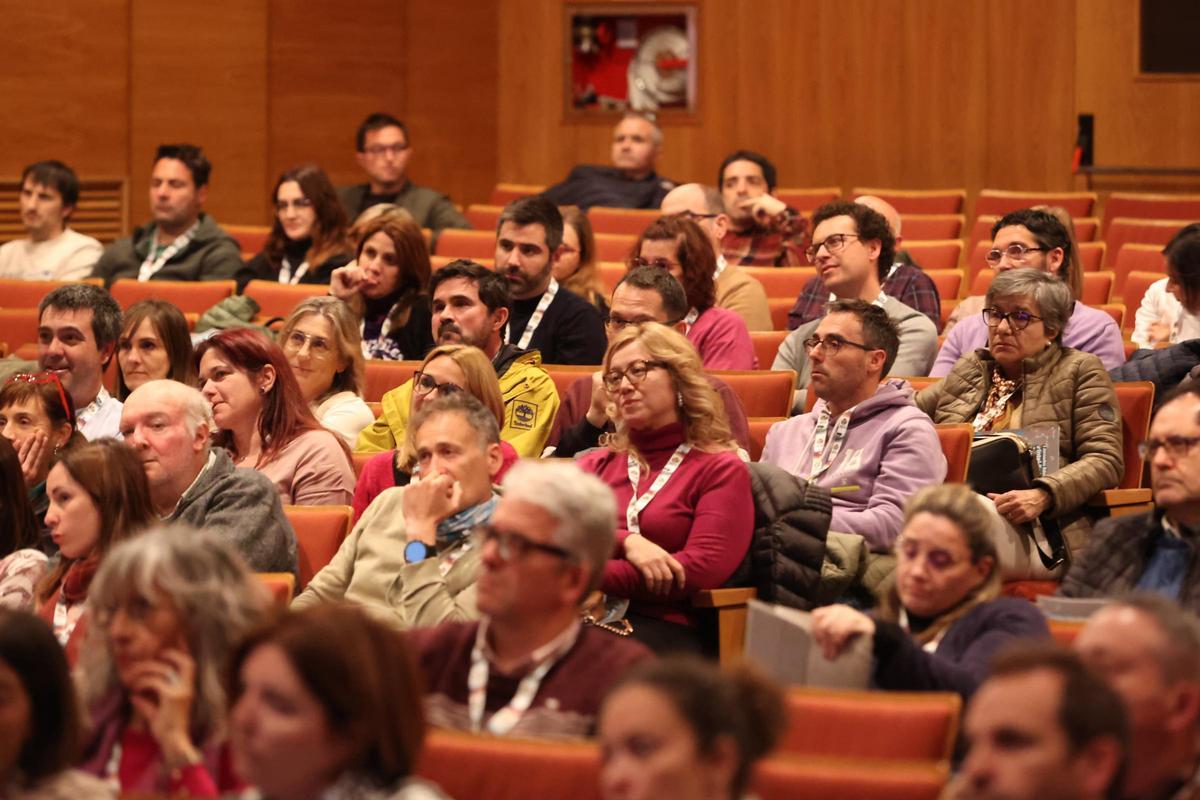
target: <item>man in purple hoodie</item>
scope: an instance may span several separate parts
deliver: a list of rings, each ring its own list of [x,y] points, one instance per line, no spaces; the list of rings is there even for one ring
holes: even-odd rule
[[[818,398],[812,412],[775,424],[768,433],[761,460],[832,490],[833,507],[831,531],[861,535],[873,553],[888,553],[901,529],[905,501],[920,488],[944,481],[947,466],[934,425],[913,403],[911,386],[899,379],[881,383],[896,357],[900,338],[895,324],[882,308],[858,299],[834,301],[804,346],[812,367],[811,387]]]

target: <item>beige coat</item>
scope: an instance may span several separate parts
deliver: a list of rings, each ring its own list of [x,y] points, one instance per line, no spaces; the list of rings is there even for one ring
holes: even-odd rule
[[[742,270],[737,264],[727,263],[716,282],[716,306],[738,313],[745,322],[749,331],[772,331],[773,327],[767,296],[765,290],[759,281]]]
[[[1054,500],[1049,514],[1059,520],[1070,549],[1077,553],[1084,545],[1092,523],[1083,513],[1083,505],[1101,490],[1117,487],[1124,471],[1121,412],[1111,379],[1097,356],[1052,344],[1041,353],[1024,361],[1025,380],[1020,408],[1020,427],[1050,424],[1059,426],[1061,469],[1035,481],[1049,490]],[[960,358],[948,376],[917,394],[914,402],[937,423],[971,422],[979,411],[990,388],[994,360],[988,351],[982,348]]]

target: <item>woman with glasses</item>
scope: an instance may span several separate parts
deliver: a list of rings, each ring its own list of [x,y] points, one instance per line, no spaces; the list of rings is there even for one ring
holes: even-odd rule
[[[563,240],[552,268],[552,277],[565,288],[594,305],[605,316],[608,312],[605,289],[598,275],[595,257],[595,241],[591,223],[584,211],[575,206],[564,206],[559,209],[563,217]]]
[[[90,588],[100,564],[112,547],[142,531],[156,519],[141,461],[129,447],[115,439],[102,439],[66,450],[51,471],[47,481],[50,504],[45,520],[60,551],[57,564],[38,587],[38,615],[52,625],[55,635],[67,651],[68,658],[74,663],[86,627],[83,621],[90,597]]]
[[[869,637],[873,660],[872,684],[882,689],[914,691],[955,691],[968,698],[985,678],[992,656],[1017,639],[1044,638],[1050,636],[1043,614],[1025,599],[1002,597],[998,556],[991,535],[994,517],[978,495],[962,484],[941,484],[924,488],[913,496],[905,508],[904,526],[894,548],[897,561],[894,583],[877,610],[868,614],[841,604],[814,609],[812,635],[827,659],[837,658],[857,637]]]
[[[349,447],[353,447],[361,430],[374,422],[374,415],[361,396],[364,379],[364,361],[361,350],[361,341],[355,316],[346,304],[336,298],[326,296],[310,298],[298,304],[279,331],[277,338],[300,387],[303,397],[320,423],[343,438]]]
[[[716,306],[716,278],[718,273],[716,257],[708,237],[696,223],[684,217],[663,217],[651,224],[642,234],[633,249],[627,265],[630,269],[645,266],[666,269],[683,287],[690,308],[682,320],[672,321],[683,323],[686,336],[698,352],[705,369],[753,370],[759,368],[754,349],[745,321],[737,313]]]
[[[0,437],[0,607],[32,611],[34,607],[35,589],[45,573],[48,565],[48,555],[38,550],[40,531],[31,506],[16,451],[6,438]]]
[[[395,440],[402,444],[399,448],[378,454],[369,460],[360,472],[353,499],[354,517],[356,521],[375,497],[388,488],[407,485],[412,479],[416,466],[416,455],[408,430],[408,423],[425,402],[451,393],[466,392],[477,398],[495,417],[504,435],[504,405],[497,377],[491,362],[479,348],[462,345],[441,345],[430,351],[411,381],[394,394],[390,393],[384,396],[382,418],[390,428]],[[509,468],[517,461],[519,454],[509,442],[501,441],[503,463],[494,481],[499,483]]]
[[[1091,525],[1083,506],[1100,491],[1118,486],[1124,470],[1120,407],[1111,380],[1099,357],[1063,345],[1063,330],[1071,318],[1073,301],[1066,283],[1039,269],[1018,269],[999,273],[988,290],[981,322],[988,327],[987,347],[961,356],[948,377],[916,394],[915,403],[937,423],[972,423],[978,433],[1012,430],[1045,431],[1057,438],[1060,469],[1035,479],[1033,488],[992,495],[998,513],[1012,525],[1027,525],[1046,515],[1058,522],[1070,552],[1084,547]]]
[[[1132,342],[1143,348],[1153,348],[1164,343],[1173,343],[1200,338],[1200,223],[1193,223],[1182,228],[1164,248],[1167,276],[1149,286],[1136,313]]]
[[[285,284],[329,284],[333,270],[348,263],[352,259],[347,232],[347,218],[333,185],[322,169],[314,164],[306,164],[284,172],[277,181],[271,196],[275,211],[272,228],[263,250],[244,265],[235,276],[239,294],[251,280],[263,280]]]
[[[232,328],[217,333],[197,346],[196,355],[201,391],[212,406],[213,418],[219,430],[214,441],[227,449],[237,466],[259,470],[273,481],[284,504],[307,505],[350,504],[355,481],[347,446],[338,435],[322,427],[305,401],[298,382],[281,348],[261,332],[246,328]]]
[[[603,380],[610,402],[609,416],[617,426],[606,447],[581,457],[579,467],[596,475],[612,488],[617,501],[618,548],[606,567],[601,588],[611,602],[629,600],[625,619],[632,623],[633,635],[656,651],[711,652],[711,643],[705,639],[689,600],[697,591],[721,587],[741,564],[750,543],[754,518],[748,469],[738,456],[718,396],[706,379],[693,346],[676,331],[655,323],[629,325],[611,340],[603,365]]]
[[[224,677],[234,645],[249,631],[264,622],[269,596],[226,540],[215,533],[180,527],[157,528],[112,549],[95,578],[91,595],[91,630],[81,655],[77,681],[84,706],[90,716],[89,738],[79,767],[119,790],[121,796],[158,797],[217,797],[244,789],[244,782],[236,775],[228,742]]]
[[[193,350],[188,323],[182,312],[172,303],[154,299],[147,299],[135,303],[122,314],[122,325],[117,347],[119,399],[124,401],[132,391],[150,380],[169,379],[191,386],[196,384]]]

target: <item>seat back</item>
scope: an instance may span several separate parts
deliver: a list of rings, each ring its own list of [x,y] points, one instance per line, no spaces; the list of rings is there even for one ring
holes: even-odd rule
[[[750,434],[750,452],[751,460],[756,462],[761,460],[767,434],[773,424],[787,420],[787,417],[754,417],[747,420]]]
[[[194,281],[152,280],[142,282],[132,279],[119,279],[110,286],[110,293],[120,306],[124,309],[141,300],[148,299],[157,299],[171,302],[182,311],[200,314],[225,299],[233,295],[236,289],[236,283],[232,280]]]
[[[849,196],[873,195],[889,203],[901,214],[958,214],[962,213],[966,197],[966,189],[907,190],[880,188],[854,187]],[[908,231],[903,232],[908,237]]]
[[[473,204],[468,206],[464,213],[468,221],[475,230],[496,231],[500,214],[503,210],[504,205],[480,204]]]
[[[1103,272],[1088,272],[1082,274],[1082,295],[1080,299],[1085,305],[1098,306],[1108,303],[1111,298],[1114,281],[1114,274],[1108,270]],[[995,276],[995,270],[986,267],[975,274],[970,286],[969,295],[984,295]]]
[[[595,206],[587,210],[587,216],[592,226],[594,233],[615,234],[639,236],[650,224],[662,216],[661,210],[653,209],[633,209],[601,207]]]
[[[829,798],[853,798],[857,800],[935,800],[941,797],[948,778],[948,769],[946,763],[881,762],[859,759],[792,757],[777,755],[762,761],[756,766],[750,786],[752,796],[765,800],[825,800]],[[875,732],[875,736],[887,736],[886,728]]]
[[[271,226],[251,225],[222,225],[223,229],[237,242],[244,259],[251,257],[263,251],[271,230]]]
[[[472,230],[447,228],[442,230],[438,237],[436,245],[436,254],[454,259],[461,258],[471,259],[486,258],[494,258],[496,249],[496,234],[494,230]]]
[[[560,397],[565,397],[571,385],[581,377],[590,375],[602,369],[602,365],[542,365],[554,383]]]
[[[629,257],[638,239],[637,235],[608,233],[596,233],[594,236],[596,248],[595,258],[599,261],[625,263]]]
[[[1098,242],[1100,229],[1100,219],[1096,217],[1074,217],[1072,220],[1077,243],[1081,244]]]
[[[1180,229],[1189,224],[1190,220],[1172,219],[1159,219],[1153,220],[1118,217],[1109,223],[1105,239],[1108,246],[1106,266],[1113,266],[1122,247],[1127,244],[1137,244],[1158,245],[1160,249],[1168,243]]]
[[[599,800],[600,753],[594,742],[584,742],[487,737],[432,728],[427,734],[415,774],[437,784],[448,796],[458,798],[487,798],[491,800],[525,800],[529,798]]]
[[[507,183],[497,183],[492,190],[489,201],[490,204],[502,207],[515,200],[542,193],[548,187],[544,185]]]
[[[1155,273],[1162,277],[1166,277],[1167,272],[1165,256],[1162,252],[1162,246],[1154,244],[1127,243],[1121,246],[1114,263],[1116,282],[1115,290],[1118,297],[1125,298],[1128,277],[1132,272]]]
[[[1114,383],[1122,418],[1124,473],[1118,488],[1140,488],[1143,472],[1143,460],[1138,451],[1138,445],[1147,438],[1153,409],[1155,386],[1151,381],[1131,381]]]
[[[413,374],[420,368],[421,361],[391,361],[376,359],[368,359],[366,363],[364,379],[363,399],[368,402],[380,402],[384,394],[391,390],[400,386],[412,378]]]
[[[1013,211],[1040,205],[1063,208],[1074,218],[1091,216],[1097,202],[1097,194],[1093,192],[1020,192],[983,189],[977,197],[974,211],[978,215],[992,215],[1000,217]]]
[[[1096,242],[1082,241],[1077,243],[1081,272],[1096,272],[1102,269],[1107,250],[1107,244],[1103,242]]]
[[[747,417],[780,417],[787,416],[790,410],[795,389],[796,376],[793,370],[761,370],[753,371],[711,370],[711,374],[725,381],[738,396]]]
[[[1126,306],[1122,303],[1107,303],[1092,306],[1107,313],[1111,316],[1118,327],[1123,329],[1125,323],[1126,313]]]
[[[955,239],[961,236],[965,220],[962,214],[901,214],[902,232],[904,237],[916,240],[934,240]]]
[[[795,304],[796,298],[776,297],[768,297],[768,307],[772,322],[772,326],[775,331],[787,331],[788,316]],[[766,366],[760,362],[760,366]]]
[[[803,213],[810,213],[820,206],[838,199],[841,195],[841,187],[822,187],[820,188],[777,188],[773,193],[775,197],[797,212]]]
[[[774,330],[772,331],[751,331],[750,335],[760,369],[769,369],[774,362],[780,346],[791,332],[784,330]]]
[[[95,238],[103,243],[109,243],[122,236],[129,230],[129,201],[127,180],[122,177],[101,177],[80,180],[79,198],[70,220],[70,227],[77,232]],[[0,180],[0,243],[24,237],[28,234],[21,217],[19,201],[21,182],[19,176]]]
[[[0,343],[7,344],[7,354],[15,354],[22,346],[31,345],[35,347],[38,340],[39,313],[35,303],[34,307],[20,308],[6,308],[0,309]]]
[[[1047,619],[1047,623],[1052,636],[1057,643],[1065,647],[1071,647],[1076,637],[1086,623],[1086,620],[1071,620]]]
[[[252,280],[245,286],[243,294],[252,298],[260,306],[259,319],[266,320],[279,317],[287,318],[299,303],[311,297],[322,296],[328,294],[328,287],[320,284],[281,284],[274,281]]]
[[[1110,225],[1118,218],[1161,220],[1172,219],[1180,219],[1193,220],[1200,219],[1200,195],[1136,193],[1115,192],[1110,194],[1105,204],[1103,219],[1103,238],[1108,239]]]
[[[930,385],[931,385],[942,379],[928,376],[887,376],[891,379],[907,381],[912,388],[914,392],[918,392]],[[816,394],[809,390],[806,394],[803,412],[808,413],[812,411],[817,400]]]
[[[355,452],[351,454],[352,465],[356,478],[360,477],[363,470],[368,462],[379,454],[376,452],[369,452],[365,453]]]
[[[908,252],[914,261],[926,270],[941,270],[958,268],[962,254],[963,244],[961,239],[922,241],[910,241],[906,239],[903,243],[902,249]]]
[[[1124,307],[1131,310],[1125,321],[1125,328],[1128,332],[1133,330],[1135,323],[1135,314],[1140,307],[1145,294],[1155,282],[1166,280],[1166,276],[1159,272],[1132,271],[1126,276],[1123,294]]]
[[[779,268],[763,267],[741,267],[742,271],[759,282],[763,287],[768,298],[788,299],[794,303],[810,280],[816,276],[816,269],[812,267],[783,267]]]
[[[971,448],[974,432],[973,426],[968,423],[943,423],[935,426],[942,451],[947,463],[946,483],[961,483],[965,482],[969,467]]]
[[[257,577],[269,592],[273,603],[279,610],[286,610],[295,594],[295,577],[290,573],[256,573]]]
[[[84,283],[100,286],[104,285],[102,279],[96,278],[88,278],[81,281],[28,280],[12,279],[0,279],[0,308],[15,309],[37,308],[42,298],[51,291],[62,286],[77,283]]]
[[[624,276],[628,270],[624,262],[599,262],[596,266],[596,273],[607,294],[610,298],[617,285]]]
[[[339,505],[321,506],[306,506],[284,505],[284,511],[296,535],[299,561],[299,589],[303,589],[321,569],[329,563],[351,530],[353,517],[352,507]]]
[[[925,272],[934,283],[940,299],[958,299],[963,283],[963,271],[957,267],[953,269],[926,269]]]

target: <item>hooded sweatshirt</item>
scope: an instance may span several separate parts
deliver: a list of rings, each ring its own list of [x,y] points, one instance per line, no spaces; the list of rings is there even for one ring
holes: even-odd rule
[[[823,488],[854,487],[832,493],[833,511],[830,530],[862,535],[873,552],[889,551],[901,528],[905,501],[920,488],[942,482],[948,469],[933,422],[913,404],[913,389],[903,380],[882,382],[875,395],[846,412],[851,417],[839,452],[814,481]],[[761,462],[773,464],[804,480],[809,480],[814,459],[813,444],[818,423],[828,405],[819,399],[812,412],[777,423],[768,432]],[[829,419],[824,454],[833,452],[837,418]]]

